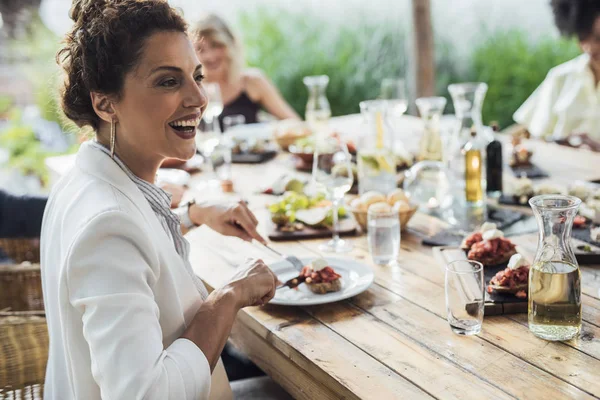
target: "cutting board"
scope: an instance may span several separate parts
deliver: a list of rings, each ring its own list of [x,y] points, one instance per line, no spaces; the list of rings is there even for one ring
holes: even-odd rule
[[[528,303],[527,299],[520,299],[511,294],[505,294],[499,293],[489,294],[486,290],[485,295],[484,312],[485,316],[526,313],[528,308]],[[433,247],[434,256],[440,263],[442,273],[445,273],[445,269],[447,264],[453,261],[460,260],[468,260],[464,250],[457,247]],[[488,285],[490,280],[500,271],[506,268],[507,263],[497,266],[489,267],[484,265],[484,270],[485,288]]]
[[[270,240],[275,241],[303,240],[310,239],[314,239],[331,238],[333,234],[330,228],[314,228],[306,226],[301,231],[287,232],[279,230],[275,224],[272,222],[268,228],[268,236]],[[357,225],[353,218],[345,218],[339,220],[340,227],[339,232],[340,236],[353,236],[358,232]]]

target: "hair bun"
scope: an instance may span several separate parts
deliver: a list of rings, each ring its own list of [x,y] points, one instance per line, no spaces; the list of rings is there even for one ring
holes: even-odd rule
[[[92,19],[96,16],[101,15],[108,2],[109,1],[103,0],[73,0],[73,3],[69,12],[69,16],[76,24],[80,25]]]

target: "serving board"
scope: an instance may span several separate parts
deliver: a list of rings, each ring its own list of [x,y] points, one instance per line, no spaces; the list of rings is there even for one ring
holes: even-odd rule
[[[533,179],[538,179],[550,177],[547,173],[534,164],[528,164],[530,165],[510,167],[515,177],[520,177],[525,176],[526,178]]]
[[[498,226],[498,229],[502,230],[507,228],[526,217],[528,215],[516,211],[504,209],[490,208],[488,210],[488,221],[494,223]],[[446,229],[448,230],[443,230],[432,236],[423,238],[422,243],[429,246],[456,246],[461,243],[465,235],[453,228]]]
[[[585,228],[573,228],[572,231],[573,242],[572,244],[578,263],[584,265],[600,265],[600,243],[592,240],[590,234],[590,227],[589,225]],[[590,251],[583,250],[588,246]]]
[[[520,299],[512,294],[498,293],[489,294],[485,290],[484,312],[485,316],[523,313],[527,313],[528,303],[527,299]],[[443,274],[445,270],[447,264],[453,261],[460,260],[468,260],[464,250],[457,247],[433,247],[434,257],[439,261],[441,268]],[[484,266],[484,271],[485,289],[492,278],[500,271],[506,268],[507,263],[496,266]]]
[[[287,232],[279,230],[275,224],[272,222],[268,228],[268,236],[270,240],[275,241],[303,240],[310,239],[319,239],[331,237],[333,234],[330,228],[314,228],[306,225],[301,231]],[[351,218],[344,218],[339,221],[340,228],[338,232],[340,236],[354,236],[358,231],[356,222]]]

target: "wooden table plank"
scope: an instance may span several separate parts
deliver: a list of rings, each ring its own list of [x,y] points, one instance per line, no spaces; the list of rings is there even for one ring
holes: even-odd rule
[[[600,368],[600,361],[571,347],[567,344],[547,342],[532,335],[527,328],[516,322],[504,317],[493,317],[485,319],[480,337],[508,352],[517,356],[541,369],[574,385],[583,390],[596,396],[600,396],[600,382],[596,380],[597,372]],[[376,274],[376,283],[411,302],[445,319],[445,303],[443,287],[399,267],[372,266]],[[556,363],[562,360],[569,360],[569,363]],[[432,259],[428,266],[434,265],[435,261]],[[364,251],[357,248],[354,253]],[[424,269],[427,264],[420,264]]]
[[[309,372],[315,383],[310,392],[322,392],[325,399],[333,391],[338,398],[368,398],[373,393],[379,393],[387,398],[394,398],[400,394],[416,398],[426,398],[430,395],[400,375],[329,328],[307,315],[300,308],[269,306],[264,308],[253,307],[242,310],[238,318],[238,323],[243,324],[243,328],[238,328],[236,332],[245,332],[250,329],[257,337],[247,337],[234,334],[234,339],[243,348],[260,347],[264,350],[269,346],[283,354],[283,358],[274,352],[265,359],[253,354],[253,360],[266,370],[292,371],[298,368]],[[252,246],[237,242],[237,239],[224,239],[212,232],[199,230],[188,234],[188,240],[200,243],[199,237],[202,236],[203,245],[192,246],[190,259],[195,271],[203,276],[209,287],[219,287],[235,273],[235,266],[244,260],[246,254],[251,253]],[[293,385],[280,375],[273,375],[274,379],[295,396],[299,398],[308,398],[298,385]],[[248,252],[229,252],[229,247],[247,245]],[[294,343],[293,347],[288,345]]]
[[[546,396],[550,398],[585,398],[590,396],[570,384],[547,373],[527,362],[478,337],[462,337],[451,332],[445,319],[431,312],[423,313],[420,307],[377,285],[370,290],[369,295],[359,295],[351,301],[357,306],[408,335],[412,337],[418,337],[423,344],[457,363],[488,382],[501,387],[511,395],[520,398],[540,398]],[[384,297],[390,303],[383,305],[381,300],[375,304],[372,300]],[[505,384],[511,382],[510,386]]]

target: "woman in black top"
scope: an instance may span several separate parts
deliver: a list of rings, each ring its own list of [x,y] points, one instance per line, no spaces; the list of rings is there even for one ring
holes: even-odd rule
[[[223,117],[231,115],[244,115],[246,123],[253,123],[258,122],[257,117],[259,110],[263,109],[278,119],[299,119],[298,115],[285,100],[274,85],[260,70],[245,68],[241,43],[222,19],[215,15],[207,15],[192,26],[191,35],[199,59],[202,64],[206,82],[219,83],[224,107],[219,119],[223,129]]]

